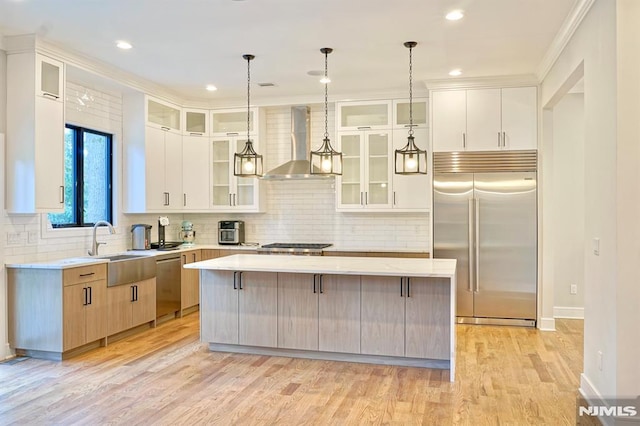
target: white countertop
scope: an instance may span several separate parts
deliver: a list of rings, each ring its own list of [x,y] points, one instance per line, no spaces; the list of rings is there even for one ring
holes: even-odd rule
[[[246,254],[239,254],[183,265],[188,269],[275,272],[306,273],[358,275],[420,277],[442,277],[451,278],[455,276],[456,264],[456,259],[391,258],[369,257],[278,256]]]

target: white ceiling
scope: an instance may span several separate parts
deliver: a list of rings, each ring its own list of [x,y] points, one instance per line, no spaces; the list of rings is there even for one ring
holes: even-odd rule
[[[329,56],[330,93],[380,92],[406,90],[408,77],[408,51],[402,43],[413,39],[419,43],[414,50],[414,81],[447,78],[451,68],[462,68],[464,78],[508,75],[533,74],[571,8],[575,0],[206,0],[0,0],[0,33],[7,35],[37,33],[44,39],[77,52],[100,60],[162,86],[186,98],[202,100],[239,99],[246,96],[246,62],[241,57],[245,52],[257,55],[252,64],[252,83],[273,82],[277,87],[253,89],[251,97],[322,96],[323,90],[318,78],[307,75],[307,71],[324,69],[324,58],[318,49],[331,46],[335,51]],[[465,10],[465,18],[454,22],[444,20],[445,13],[456,8]],[[123,51],[114,47],[117,39],[126,39],[134,45],[133,50]],[[220,90],[206,93],[204,85],[214,83]]]

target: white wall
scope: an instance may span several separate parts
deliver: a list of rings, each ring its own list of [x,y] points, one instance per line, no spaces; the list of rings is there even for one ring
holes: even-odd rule
[[[553,195],[552,204],[555,231],[553,240],[554,252],[554,317],[582,317],[584,285],[584,198],[585,194],[584,179],[584,93],[566,94],[553,110],[553,167],[554,173],[552,191]],[[570,285],[577,285],[578,294],[570,294]]]
[[[586,242],[584,252],[585,274],[584,297],[585,318],[584,327],[584,372],[581,379],[581,391],[589,398],[617,395],[624,396],[640,394],[640,369],[637,364],[640,354],[640,340],[637,333],[639,304],[638,275],[638,261],[640,254],[638,189],[640,162],[638,143],[640,132],[638,125],[639,73],[640,63],[638,49],[640,13],[637,0],[596,0],[591,9],[542,83],[542,106],[549,105],[563,89],[563,84],[583,61],[584,67],[584,100],[585,130],[584,145],[585,193],[584,216]],[[600,239],[600,255],[594,255],[592,242],[595,237]],[[602,354],[601,369],[598,354],[599,350]],[[625,25],[618,27],[616,19]],[[616,45],[616,37],[621,39]]]
[[[4,264],[4,199],[4,155],[5,149],[3,137],[0,137],[0,163],[2,167],[0,174],[0,361],[11,355],[8,345],[7,312],[6,274]],[[4,135],[6,128],[6,53],[0,49],[0,135]]]

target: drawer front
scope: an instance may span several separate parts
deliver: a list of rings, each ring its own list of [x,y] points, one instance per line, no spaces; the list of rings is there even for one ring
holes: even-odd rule
[[[107,268],[106,264],[102,264],[98,265],[89,265],[75,268],[63,269],[63,285],[66,286],[100,280],[106,279],[107,272]]]

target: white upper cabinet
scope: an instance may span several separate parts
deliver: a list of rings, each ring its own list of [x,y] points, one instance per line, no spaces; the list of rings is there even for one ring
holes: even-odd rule
[[[432,131],[434,151],[479,151],[537,149],[537,114],[536,87],[518,88],[457,90],[447,91],[436,91],[432,93]]]
[[[6,149],[6,208],[9,213],[64,212],[64,207],[64,66],[62,62],[43,56],[33,51],[7,54],[7,114]]]
[[[209,136],[209,122],[208,118],[209,114],[209,110],[193,109],[186,109],[182,109],[183,115],[182,121],[183,125],[183,135],[188,136]]]
[[[146,117],[147,125],[165,130],[170,130],[181,131],[181,108],[177,106],[158,99],[147,97],[146,104]]]
[[[410,128],[410,110],[412,110],[413,126],[415,128],[428,128],[428,98],[414,98],[410,108],[409,99],[399,99],[393,101],[393,128]]]
[[[146,190],[146,205],[147,211],[161,211],[165,210],[178,211],[182,209],[183,205],[182,178],[182,136],[176,133],[148,126],[146,140],[146,157],[147,161],[146,174],[147,185]]]
[[[379,129],[387,129],[391,128],[392,116],[392,101],[388,100],[380,101],[342,102],[336,103],[336,131],[343,131]]]
[[[249,124],[249,131],[251,135],[259,133],[260,127],[260,115],[258,107],[249,109],[249,119],[247,123],[247,108],[237,108],[233,109],[215,110],[211,111],[211,136],[222,136],[247,135],[247,124]]]
[[[211,142],[209,138],[201,136],[185,136],[182,137],[182,172],[183,210],[190,210],[205,211],[210,209],[210,199],[209,195],[211,162],[210,148]]]

